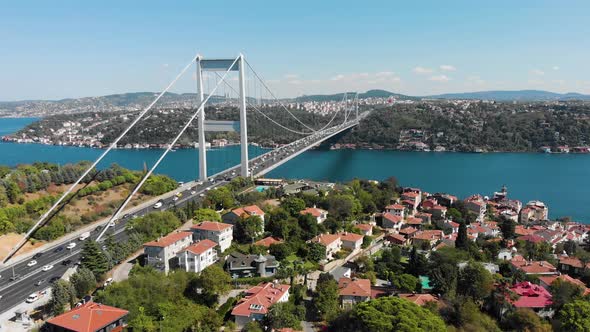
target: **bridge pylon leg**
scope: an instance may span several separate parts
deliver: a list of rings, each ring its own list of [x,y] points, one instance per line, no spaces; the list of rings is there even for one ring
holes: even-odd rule
[[[204,99],[203,83],[201,61],[202,58],[199,54],[196,59],[196,70],[197,92],[197,99],[200,106],[200,112],[198,116],[198,142],[199,146],[198,150],[199,156],[199,176],[198,176],[201,181],[207,181],[207,167],[206,152],[205,129],[205,105],[201,105]]]
[[[247,128],[246,100],[245,73],[245,65],[244,56],[240,53],[239,64],[239,82],[240,104],[240,134],[241,156],[241,176],[245,178],[249,177],[248,149]]]

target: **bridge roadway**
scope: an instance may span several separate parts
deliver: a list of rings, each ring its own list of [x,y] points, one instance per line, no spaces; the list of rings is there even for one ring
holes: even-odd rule
[[[37,252],[38,257],[32,257],[35,251],[16,257],[0,270],[0,314],[8,311],[23,303],[30,294],[47,289],[52,281],[61,278],[68,268],[74,267],[80,260],[80,254],[84,243],[77,238],[89,227],[85,227],[44,247],[42,252]],[[202,182],[191,181],[172,191],[148,202],[126,210],[106,234],[112,234],[116,242],[123,242],[127,240],[126,223],[133,218],[155,211],[184,206],[189,201],[200,201],[207,191],[227,183],[233,178],[239,175],[240,164],[210,177],[208,181]],[[280,147],[250,160],[250,173],[256,176],[260,176],[281,165],[300,154],[327,139],[356,125],[358,121],[353,120],[341,125],[335,126]],[[101,220],[98,226],[91,226],[91,236],[86,241],[96,238],[100,232],[98,227],[105,227],[109,218]],[[156,209],[152,206],[157,200],[163,203],[161,209]],[[75,249],[70,250],[65,247],[70,243],[76,243]],[[44,265],[53,265],[52,269],[48,271],[41,270]],[[33,259],[37,261],[36,265],[30,267],[26,265]],[[175,202],[174,198],[178,192],[183,194]],[[16,280],[10,280],[13,275],[21,276]],[[364,112],[360,117],[364,117]]]

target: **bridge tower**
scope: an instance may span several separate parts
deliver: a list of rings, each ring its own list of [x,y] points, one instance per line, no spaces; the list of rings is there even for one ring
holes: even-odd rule
[[[240,134],[241,156],[241,168],[240,175],[243,177],[249,177],[248,151],[246,102],[245,65],[244,55],[240,54],[238,60],[232,59],[206,59],[199,55],[195,58],[196,66],[197,98],[200,105],[204,99],[203,82],[203,72],[208,71],[213,72],[238,71],[239,75],[239,96],[240,118]],[[205,133],[206,129],[205,120],[205,105],[202,103],[198,121],[199,165],[199,178],[202,182],[207,180],[207,172],[206,149]]]

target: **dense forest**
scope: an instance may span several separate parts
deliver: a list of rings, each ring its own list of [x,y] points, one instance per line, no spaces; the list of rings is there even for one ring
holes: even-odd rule
[[[417,129],[424,131],[424,136],[419,139],[431,147],[442,146],[448,151],[473,151],[480,149],[487,151],[513,151],[517,152],[536,151],[542,146],[554,147],[560,145],[578,146],[590,144],[590,106],[582,104],[529,104],[473,102],[456,103],[444,101],[445,102],[425,102],[397,105],[373,111],[359,126],[342,137],[339,143],[353,143],[368,147],[396,149],[400,143],[400,134],[402,130]]]

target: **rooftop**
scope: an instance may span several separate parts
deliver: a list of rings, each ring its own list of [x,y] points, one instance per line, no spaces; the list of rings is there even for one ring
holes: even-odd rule
[[[63,314],[47,320],[47,323],[64,328],[65,329],[78,332],[93,332],[99,330],[112,323],[126,316],[129,312],[125,310],[97,303],[91,301],[77,308],[75,308]]]
[[[184,231],[181,232],[178,232],[169,234],[155,241],[148,242],[144,244],[144,246],[155,247],[163,247],[161,248],[167,247],[187,237],[191,237],[192,240],[192,232]]]

